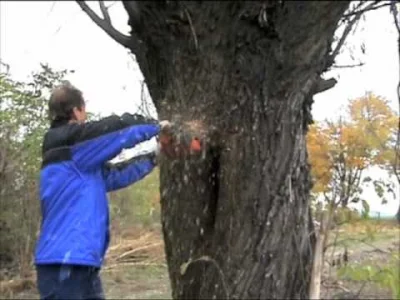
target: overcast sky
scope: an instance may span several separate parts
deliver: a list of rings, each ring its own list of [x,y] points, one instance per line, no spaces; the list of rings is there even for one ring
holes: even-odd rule
[[[26,2],[0,1],[0,56],[2,61],[10,65],[12,77],[23,80],[33,71],[38,69],[40,62],[46,62],[55,69],[72,69],[76,72],[69,77],[72,83],[82,90],[88,102],[88,110],[105,115],[112,113],[135,112],[140,101],[140,96],[142,75],[126,49],[116,43],[103,32],[83,13],[75,2],[33,1]],[[363,95],[367,91],[372,91],[388,99],[394,109],[398,109],[396,90],[399,74],[397,47],[397,34],[388,8],[368,13],[365,21],[359,27],[343,54],[339,56],[338,65],[346,65],[361,61],[366,64],[362,67],[347,69],[336,69],[325,76],[333,76],[339,80],[335,88],[316,96],[313,111],[314,119],[319,120],[334,117],[346,103],[348,99]],[[120,2],[109,8],[114,26],[124,33],[128,35],[127,16]],[[381,208],[378,201],[373,201],[372,209],[395,213],[399,200],[393,201]],[[356,61],[351,61],[349,49],[353,49],[352,53],[356,57]],[[365,44],[365,55],[360,50],[361,43]],[[91,6],[97,10],[97,1],[92,1]]]

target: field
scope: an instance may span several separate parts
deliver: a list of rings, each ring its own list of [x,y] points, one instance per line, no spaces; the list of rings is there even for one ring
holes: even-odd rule
[[[112,222],[113,241],[108,253],[106,263],[102,271],[102,277],[107,299],[171,299],[167,268],[165,261],[162,237],[160,232],[157,184],[157,171],[150,176],[130,190],[123,191],[117,195],[111,195],[113,223]],[[334,230],[331,235],[331,243],[335,245],[328,249],[323,278],[322,294],[323,298],[354,299],[400,299],[399,286],[399,251],[400,230],[394,220],[381,220],[372,219],[356,221],[350,224],[346,224]],[[31,275],[23,279],[16,277],[3,279],[0,285],[0,296],[10,299],[30,299],[38,297],[35,287],[34,271]],[[347,263],[342,259],[346,248],[349,257]]]

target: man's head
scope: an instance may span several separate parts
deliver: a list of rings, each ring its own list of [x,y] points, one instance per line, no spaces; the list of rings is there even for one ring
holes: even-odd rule
[[[68,82],[64,82],[63,84],[55,88],[52,93],[50,97],[49,104],[49,115],[52,125],[61,124],[71,122],[84,122],[86,118],[85,102],[83,97],[82,92],[73,86]]]

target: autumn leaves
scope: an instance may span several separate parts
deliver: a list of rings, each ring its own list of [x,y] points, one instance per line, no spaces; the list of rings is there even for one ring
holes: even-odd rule
[[[318,122],[310,126],[307,143],[314,182],[313,193],[317,195],[329,195],[330,201],[341,201],[342,206],[346,206],[359,192],[363,173],[367,168],[374,166],[382,167],[393,173],[393,168],[395,161],[395,149],[397,128],[399,115],[388,105],[388,101],[379,96],[372,93],[368,93],[363,96],[349,101],[345,113],[335,120]]]

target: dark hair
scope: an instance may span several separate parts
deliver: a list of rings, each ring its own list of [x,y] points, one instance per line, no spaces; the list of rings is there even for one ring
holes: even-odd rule
[[[85,102],[81,91],[67,81],[64,82],[53,90],[50,97],[48,106],[49,110],[49,118],[52,126],[66,123],[71,120],[71,116],[74,108],[82,108],[85,104]]]

